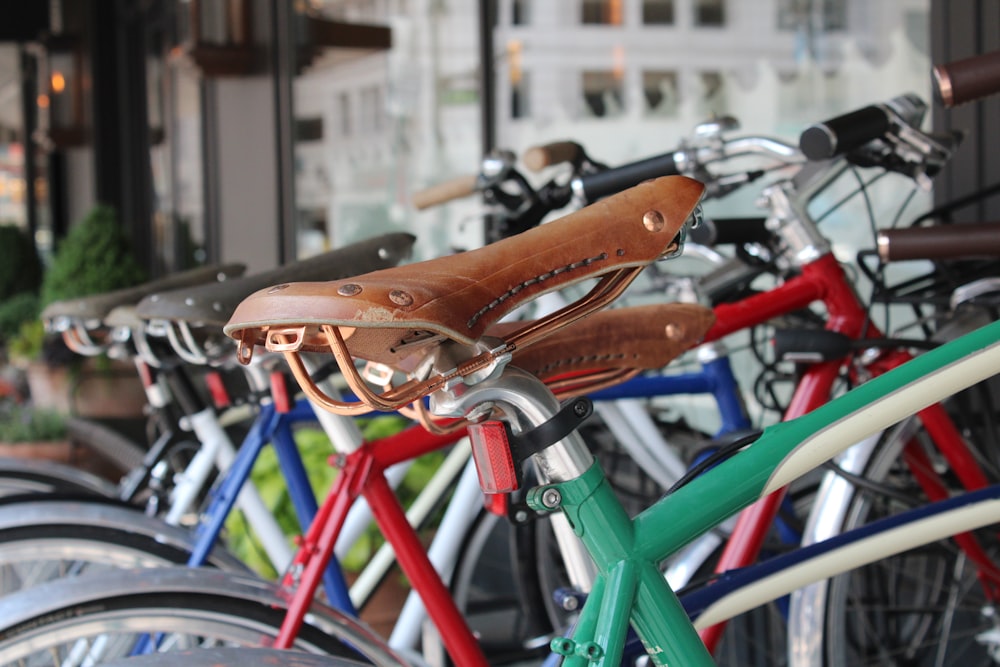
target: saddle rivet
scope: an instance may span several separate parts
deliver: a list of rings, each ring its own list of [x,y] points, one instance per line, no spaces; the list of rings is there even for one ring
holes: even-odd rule
[[[267,292],[267,294],[272,294],[283,290],[289,287],[289,284],[285,283],[287,284],[282,284],[276,285],[270,288]]]
[[[405,291],[400,290],[391,290],[388,296],[393,303],[400,306],[410,306],[413,302],[413,297]]]
[[[675,323],[668,323],[665,328],[665,332],[668,339],[678,339],[684,336],[684,331],[683,327]]]
[[[349,283],[342,285],[338,288],[337,293],[342,296],[353,296],[358,294],[362,291],[362,287],[360,285],[352,283]]]
[[[662,214],[657,210],[653,209],[646,212],[643,216],[643,224],[646,229],[651,232],[661,232],[665,225],[665,220]]]

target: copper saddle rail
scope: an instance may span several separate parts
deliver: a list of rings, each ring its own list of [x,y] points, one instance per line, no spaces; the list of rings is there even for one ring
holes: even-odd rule
[[[397,411],[455,380],[488,370],[569,324],[605,307],[618,297],[646,265],[679,249],[681,229],[697,208],[704,186],[684,176],[670,176],[646,182],[547,224],[479,249],[336,281],[280,284],[260,291],[242,301],[223,330],[238,341],[238,359],[249,364],[256,344],[284,353],[302,389],[324,408],[340,414],[362,414],[374,410]],[[488,330],[509,312],[541,294],[590,279],[598,281],[584,297],[539,320],[515,324],[495,339]],[[358,402],[345,402],[324,394],[311,380],[299,353],[304,352],[332,352]],[[428,369],[425,360],[440,343],[451,340],[468,347],[468,356],[446,369]],[[381,393],[376,393],[357,369],[356,358],[376,365],[386,375]],[[395,388],[387,377],[399,371],[411,377]]]

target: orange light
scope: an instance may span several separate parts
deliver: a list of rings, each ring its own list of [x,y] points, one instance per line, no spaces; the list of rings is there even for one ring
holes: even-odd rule
[[[36,101],[39,108],[49,108],[49,96],[43,93],[38,95]]]
[[[512,85],[517,85],[520,81],[522,77],[521,61],[522,47],[522,43],[517,40],[509,40],[507,44],[509,79]]]
[[[609,4],[609,24],[614,25],[622,25],[623,21],[623,9],[621,0],[611,0]]]
[[[57,94],[62,92],[65,90],[66,84],[65,77],[58,71],[53,71],[50,78],[50,85],[52,92]]]

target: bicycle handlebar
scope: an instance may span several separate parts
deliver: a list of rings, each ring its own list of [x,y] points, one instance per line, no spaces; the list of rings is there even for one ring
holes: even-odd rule
[[[691,229],[688,237],[690,241],[708,246],[723,245],[737,245],[749,243],[759,243],[766,244],[774,238],[774,234],[766,226],[766,218],[760,217],[734,218],[706,218],[698,226]]]
[[[878,254],[883,261],[888,262],[921,259],[937,259],[987,257],[1000,257],[1000,222],[987,222],[885,230],[880,231],[877,241]]]
[[[1000,50],[936,66],[932,70],[937,96],[946,107],[952,107],[1000,92]]]
[[[870,105],[810,126],[800,136],[800,148],[809,160],[819,160],[828,159],[848,152],[884,135],[889,129],[891,125],[890,113],[883,105]]]
[[[416,192],[412,196],[412,202],[415,208],[421,210],[474,194],[477,189],[477,175],[464,175],[437,184]]]
[[[675,175],[680,174],[675,158],[676,153],[670,152],[596,173],[580,176],[574,184],[574,190],[581,194],[588,203],[621,191],[645,181],[662,176]]]
[[[571,141],[559,141],[529,148],[522,156],[522,161],[527,168],[533,171],[539,171],[549,166],[564,163],[576,164],[584,155],[584,150],[579,143]]]

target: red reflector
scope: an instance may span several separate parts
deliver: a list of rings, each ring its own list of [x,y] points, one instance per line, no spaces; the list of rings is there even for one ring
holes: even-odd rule
[[[205,381],[211,396],[211,398],[216,408],[221,409],[229,406],[231,401],[221,376],[217,371],[211,371],[205,374]]]
[[[475,461],[482,490],[487,494],[507,493],[518,489],[516,470],[503,423],[498,421],[485,421],[468,427],[474,461]]]
[[[488,493],[484,495],[485,510],[502,517],[507,517],[508,514],[509,494],[490,494]]]
[[[273,371],[270,376],[271,393],[274,403],[276,412],[280,414],[285,414],[291,411],[292,406],[284,375],[279,371]]]

